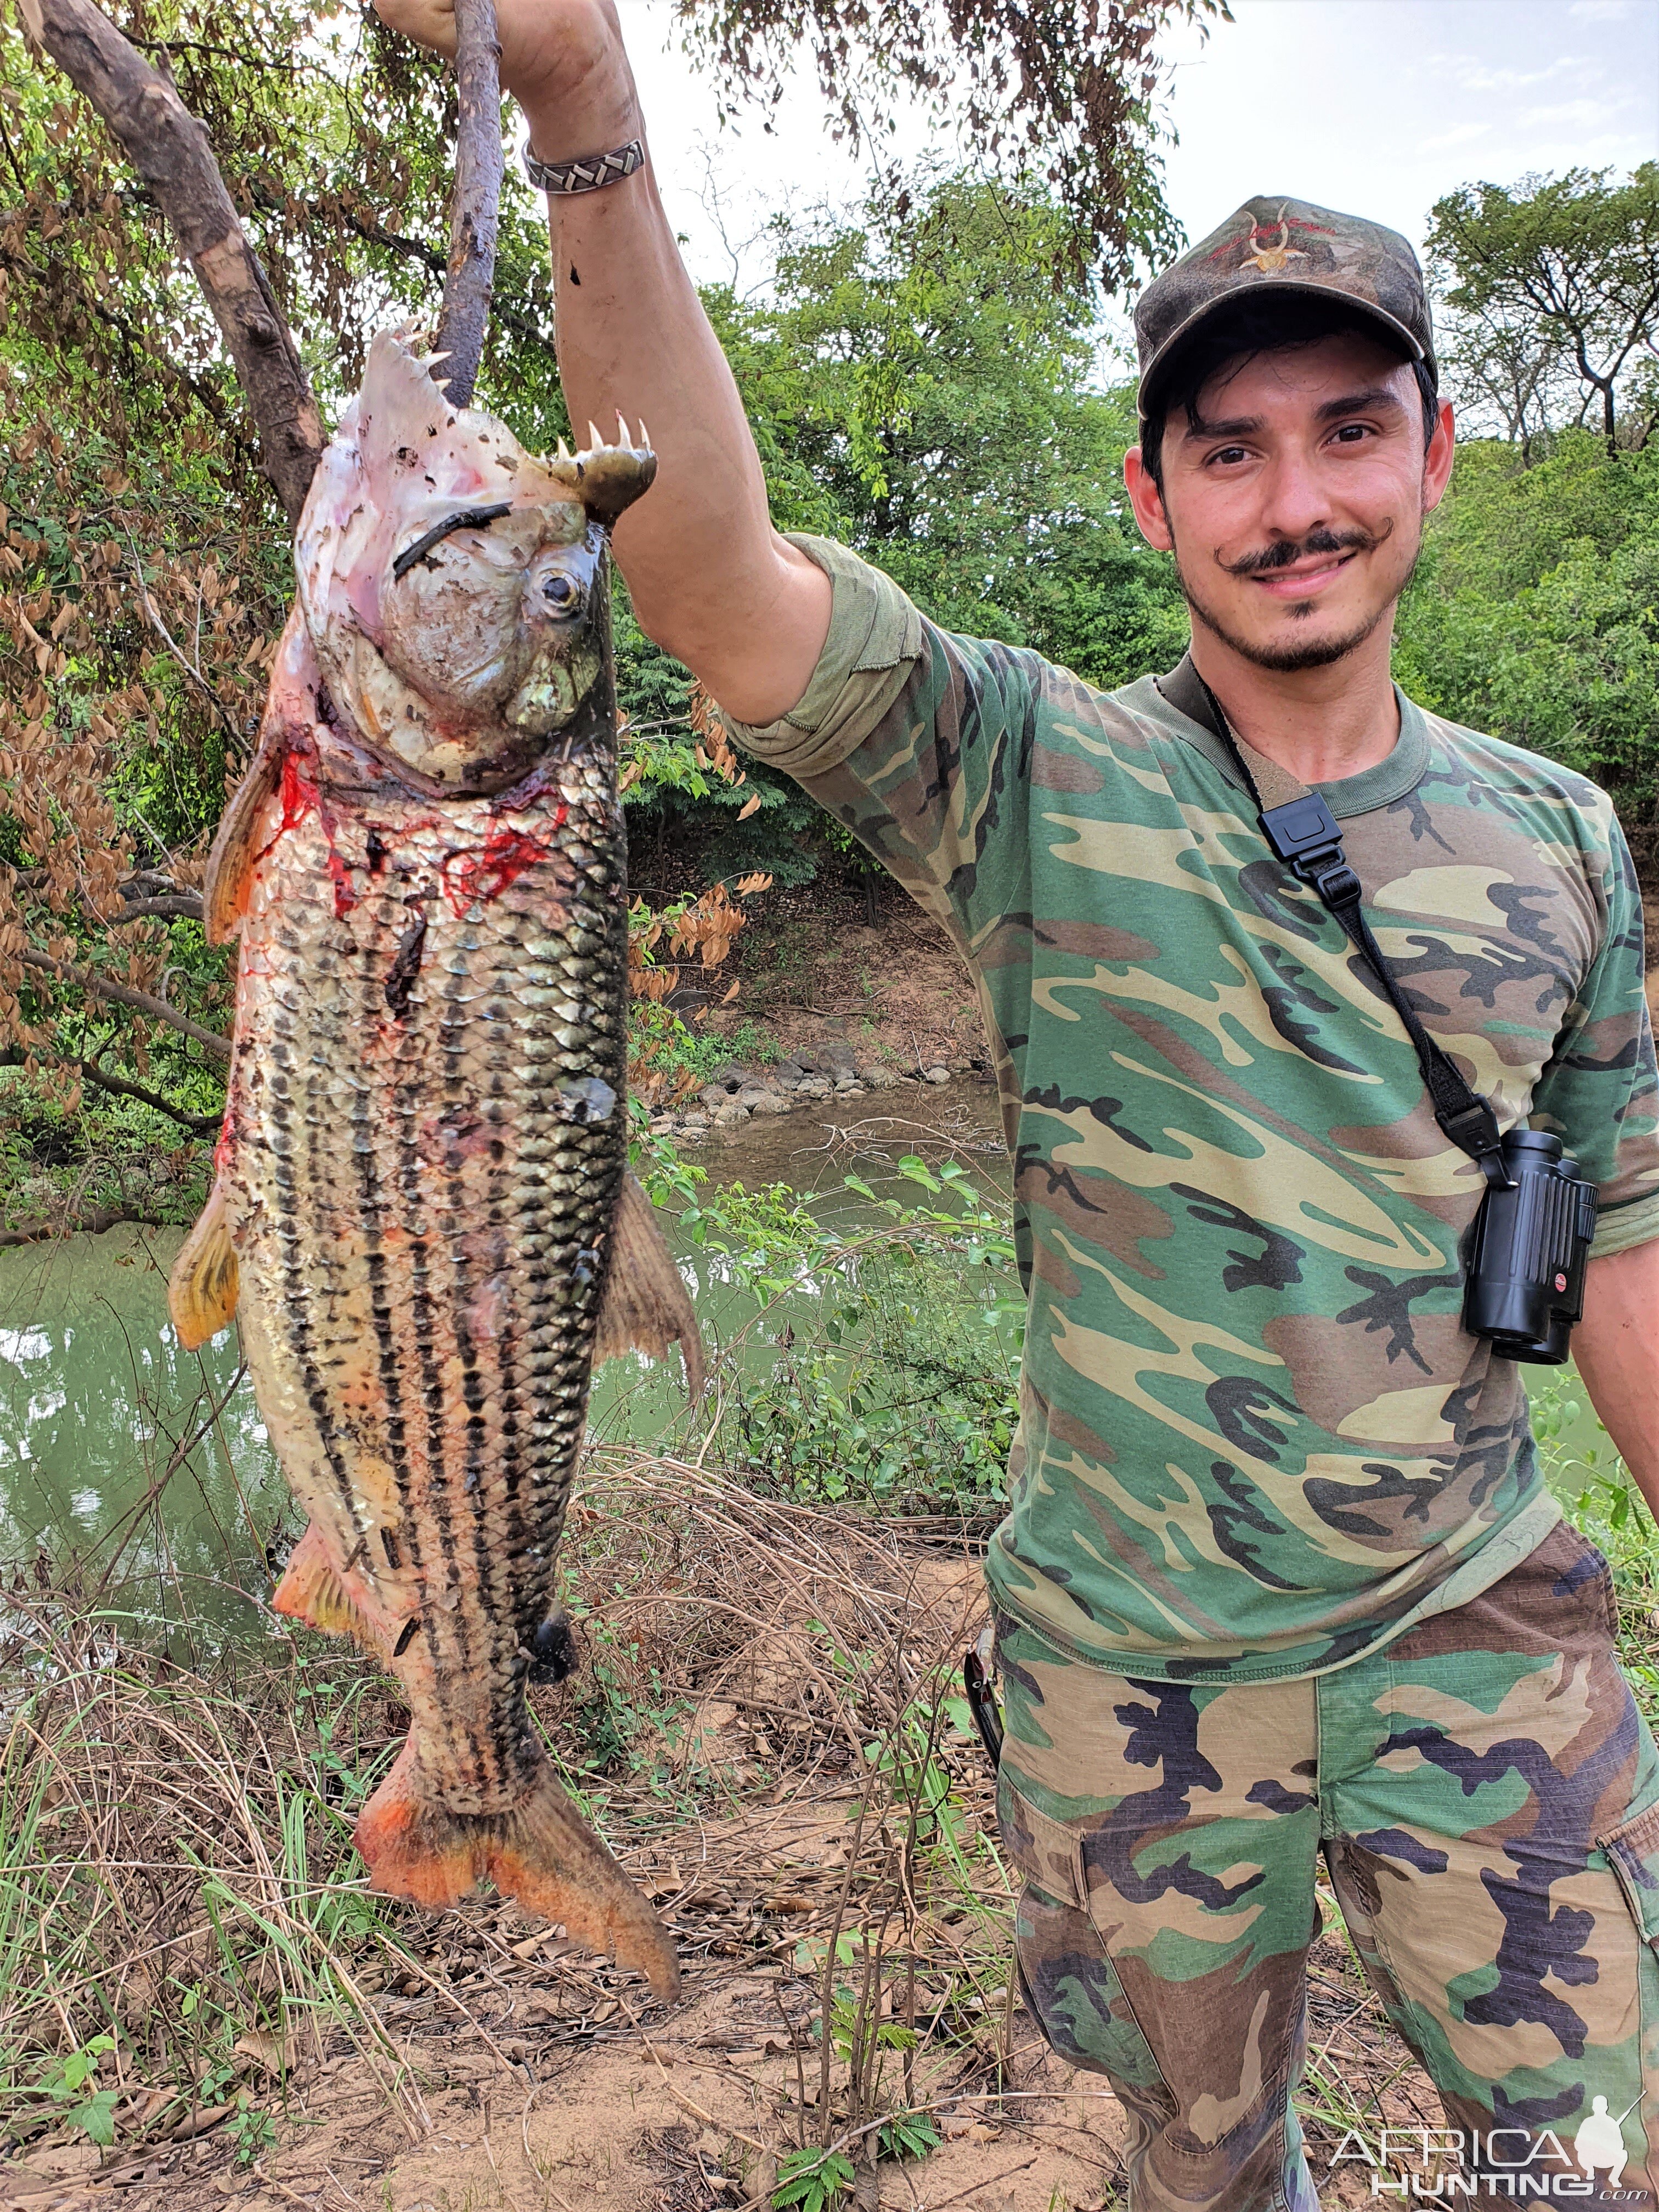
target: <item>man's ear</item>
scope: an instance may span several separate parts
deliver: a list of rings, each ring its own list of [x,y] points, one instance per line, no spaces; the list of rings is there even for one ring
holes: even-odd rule
[[[1173,551],[1173,538],[1169,525],[1162,495],[1144,459],[1139,446],[1127,449],[1123,464],[1126,488],[1134,517],[1144,538],[1154,550]]]
[[[1425,452],[1423,487],[1423,507],[1425,514],[1439,505],[1451,477],[1455,453],[1455,424],[1451,403],[1441,401],[1437,427]]]

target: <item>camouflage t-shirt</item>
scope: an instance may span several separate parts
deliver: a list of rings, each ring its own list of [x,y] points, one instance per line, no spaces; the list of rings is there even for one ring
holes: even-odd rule
[[[835,580],[833,628],[813,683],[789,718],[737,738],[800,780],[947,928],[974,974],[998,1070],[1029,1316],[1009,1511],[987,1561],[997,1601],[1061,1650],[1138,1677],[1267,1679],[1330,1670],[1494,1583],[1543,1539],[1558,1516],[1537,1469],[1519,1369],[1462,1330],[1459,1245],[1483,1190],[1477,1167],[1438,1131],[1404,1026],[1333,916],[1273,858],[1218,735],[1176,709],[1150,676],[1105,696],[1031,653],[937,630],[883,577],[841,548],[799,540]],[[1642,911],[1626,848],[1605,794],[1549,761],[1431,716],[1401,697],[1400,739],[1382,763],[1320,790],[1340,823],[1377,939],[1428,1027],[1499,1115],[1556,1131],[1601,1192],[1597,1255],[1659,1236],[1658,1085],[1643,988]]]

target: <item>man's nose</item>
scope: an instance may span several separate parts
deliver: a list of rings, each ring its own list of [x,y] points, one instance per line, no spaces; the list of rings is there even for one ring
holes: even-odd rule
[[[1329,525],[1332,520],[1330,495],[1314,455],[1297,445],[1280,448],[1273,454],[1259,482],[1263,502],[1258,518],[1262,539],[1302,541],[1317,528]]]

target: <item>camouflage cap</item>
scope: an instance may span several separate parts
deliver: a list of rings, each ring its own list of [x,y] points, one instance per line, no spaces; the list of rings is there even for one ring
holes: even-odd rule
[[[1144,419],[1160,377],[1179,346],[1211,313],[1245,294],[1339,294],[1384,330],[1410,358],[1436,368],[1429,304],[1418,258],[1405,237],[1377,223],[1287,198],[1264,196],[1249,199],[1219,227],[1154,279],[1137,302],[1134,315],[1139,366],[1139,407]]]

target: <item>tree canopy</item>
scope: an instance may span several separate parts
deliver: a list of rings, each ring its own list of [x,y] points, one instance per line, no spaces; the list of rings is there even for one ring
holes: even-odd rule
[[[1528,443],[1541,430],[1596,416],[1609,451],[1618,443],[1622,409],[1633,407],[1637,420],[1632,443],[1640,445],[1659,419],[1659,162],[1648,162],[1616,185],[1609,170],[1576,169],[1559,178],[1531,176],[1508,188],[1487,183],[1468,185],[1436,203],[1428,238],[1432,271],[1454,315],[1449,363],[1478,410],[1494,410],[1505,437]]]

